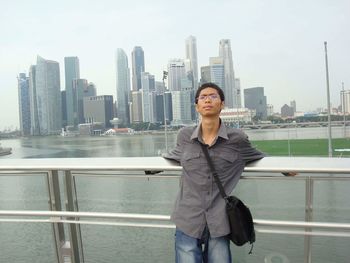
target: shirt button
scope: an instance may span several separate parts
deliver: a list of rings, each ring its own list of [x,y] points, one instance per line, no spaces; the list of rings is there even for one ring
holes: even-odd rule
[[[210,179],[210,176],[208,176],[208,179]]]
[[[210,194],[209,190],[208,192],[208,196]]]

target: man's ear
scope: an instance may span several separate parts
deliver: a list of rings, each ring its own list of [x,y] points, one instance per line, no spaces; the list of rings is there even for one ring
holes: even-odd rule
[[[198,113],[198,104],[195,104],[195,108]]]
[[[224,102],[221,102],[221,109],[224,109]]]

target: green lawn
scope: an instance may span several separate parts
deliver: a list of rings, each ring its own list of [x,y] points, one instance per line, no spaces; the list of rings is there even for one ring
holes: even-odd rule
[[[290,152],[290,156],[328,156],[328,139],[301,139],[299,140],[289,140],[289,148],[288,145],[288,140],[276,140],[256,141],[252,141],[252,145],[253,145],[258,149],[266,153],[271,156],[289,156],[289,150]],[[350,152],[345,152],[341,153],[339,152],[335,152],[334,149],[350,149],[350,138],[343,138],[339,139],[332,139],[333,149],[333,157],[339,157],[342,153],[342,157],[350,157]]]

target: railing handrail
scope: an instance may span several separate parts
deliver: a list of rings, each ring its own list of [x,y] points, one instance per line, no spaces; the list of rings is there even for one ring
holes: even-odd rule
[[[55,158],[33,159],[0,159],[0,171],[48,171],[52,170],[71,171],[94,171],[99,170],[103,171],[112,170],[126,171],[124,170],[135,171],[155,170],[166,171],[181,171],[182,167],[177,163],[173,161],[167,160],[161,157],[117,157],[113,158]],[[329,173],[350,174],[350,159],[346,158],[310,157],[265,157],[264,159],[248,164],[245,168],[244,172],[289,172],[291,171],[303,173]]]

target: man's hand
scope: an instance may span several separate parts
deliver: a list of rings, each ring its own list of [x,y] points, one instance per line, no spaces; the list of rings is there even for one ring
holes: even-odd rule
[[[282,172],[283,175],[288,176],[295,176],[299,173],[293,172]]]
[[[163,172],[164,171],[150,170],[146,170],[144,171],[146,175],[151,175]]]

